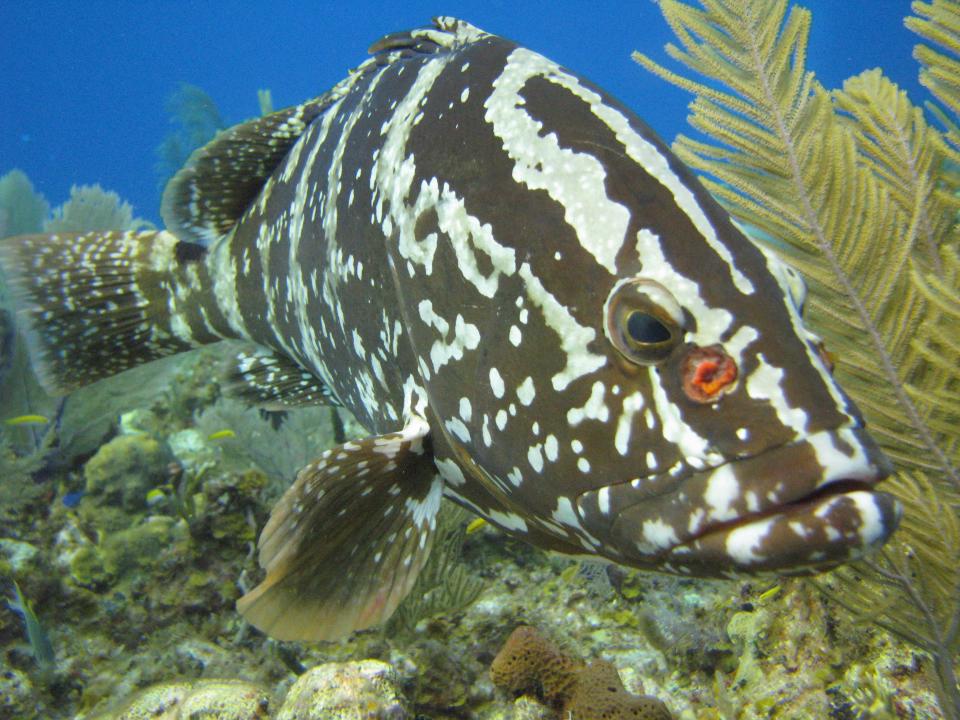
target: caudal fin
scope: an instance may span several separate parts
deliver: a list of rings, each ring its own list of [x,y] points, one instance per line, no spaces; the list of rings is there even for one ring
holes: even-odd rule
[[[166,231],[31,235],[0,240],[0,261],[18,309],[18,324],[24,333],[37,376],[50,393],[61,394],[140,364],[182,351],[216,338],[199,336],[177,309],[184,299],[185,264],[201,259],[206,251],[202,247],[178,241],[176,237]]]

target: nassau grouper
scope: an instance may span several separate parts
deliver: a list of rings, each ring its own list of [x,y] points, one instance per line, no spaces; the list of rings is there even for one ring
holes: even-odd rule
[[[551,551],[599,556],[624,565],[699,576],[814,572],[851,560],[886,541],[902,512],[896,500],[872,487],[891,471],[853,404],[832,378],[822,346],[801,322],[804,285],[794,271],[746,237],[640,118],[598,88],[539,54],[446,16],[428,27],[386,36],[371,48],[372,56],[323,97],[232,127],[196,153],[165,189],[161,211],[167,231],[40,235],[8,239],[2,250],[39,376],[48,388],[60,393],[153,359],[231,337],[254,342],[231,364],[247,398],[273,406],[336,401],[353,413],[371,435],[333,448],[306,467],[276,506],[259,540],[259,560],[267,577],[237,603],[253,625],[279,639],[335,639],[386,620],[410,589],[429,553],[443,495],[511,534]]]

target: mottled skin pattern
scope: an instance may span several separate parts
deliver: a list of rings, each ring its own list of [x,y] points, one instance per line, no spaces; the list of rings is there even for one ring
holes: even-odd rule
[[[278,349],[315,372],[372,433],[397,430],[412,411],[424,412],[449,494],[511,531],[558,550],[595,552],[633,565],[663,566],[663,546],[695,537],[712,515],[722,522],[806,496],[826,481],[877,479],[885,463],[860,426],[857,412],[829,375],[789,296],[787,271],[753,245],[636,116],[584,81],[504,39],[461,30],[461,38],[439,36],[447,47],[368,64],[323,116],[312,124],[230,238],[228,261],[236,267],[235,297],[243,320],[242,334]],[[618,279],[635,275],[658,280],[678,297],[686,322],[687,340],[657,367],[638,366],[622,358],[603,334],[604,304]],[[683,395],[678,367],[689,347],[722,344],[739,366],[740,382],[714,404],[696,404]],[[816,433],[843,429],[820,437],[823,446],[793,445],[766,475],[753,472],[756,463],[734,463],[732,479],[706,498],[711,476],[702,470],[756,455]],[[526,182],[501,135],[512,144],[536,153],[553,141],[553,154],[525,174],[548,177]],[[724,557],[693,555],[670,565],[705,574],[725,573],[733,564]],[[597,240],[585,237],[594,227],[619,224],[616,242],[598,263]],[[512,75],[520,89],[502,109],[492,97],[495,84]],[[659,175],[671,172],[690,195],[683,203]],[[702,240],[702,227],[711,227],[726,256]],[[863,458],[857,468],[832,469],[856,452]],[[849,548],[840,545],[821,559],[841,559]],[[800,555],[774,566],[821,560]],[[787,477],[777,467],[788,455],[793,472]],[[535,124],[532,136],[516,126],[525,119]],[[692,207],[703,213],[700,229],[690,216]],[[585,222],[568,222],[571,211],[587,215]],[[844,521],[858,531],[862,523],[854,516]]]
[[[820,346],[801,321],[802,283],[790,269],[746,238],[641,119],[597,88],[530,50],[444,17],[435,26],[384,38],[374,56],[324,97],[230,130],[197,156],[167,189],[163,213],[170,232],[80,238],[75,252],[63,238],[29,239],[4,255],[21,298],[36,306],[31,316],[41,370],[54,386],[71,377],[71,356],[93,361],[88,380],[173,351],[223,338],[247,338],[276,352],[246,379],[267,399],[288,392],[301,402],[332,393],[373,435],[371,443],[339,447],[308,468],[275,512],[261,542],[261,563],[271,572],[249,605],[277,586],[284,596],[254,621],[284,637],[298,636],[296,622],[277,619],[325,587],[335,575],[322,558],[358,553],[374,570],[347,571],[346,594],[358,572],[375,598],[339,623],[346,630],[380,620],[405,593],[427,553],[440,490],[512,533],[545,548],[606,557],[628,565],[710,576],[769,571],[801,572],[835,565],[882,543],[896,527],[900,508],[890,496],[870,489],[890,470],[850,401],[831,377]],[[84,330],[109,323],[72,312],[88,276],[129,276],[110,301],[122,309],[106,333],[141,346],[129,357],[104,352]],[[393,528],[377,548],[358,551],[378,535],[363,524],[379,507]],[[410,540],[402,552],[391,549],[397,536]],[[238,371],[257,365],[249,354]]]

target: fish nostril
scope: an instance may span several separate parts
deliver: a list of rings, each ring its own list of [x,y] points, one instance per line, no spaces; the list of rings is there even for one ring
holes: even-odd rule
[[[735,361],[718,345],[706,347],[695,347],[688,352],[681,366],[681,374],[683,389],[689,399],[702,404],[715,402],[721,395],[732,387],[738,376],[738,369]]]

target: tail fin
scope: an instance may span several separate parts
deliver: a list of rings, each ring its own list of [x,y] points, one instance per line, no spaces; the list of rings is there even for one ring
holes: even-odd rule
[[[166,231],[37,235],[18,236],[0,241],[0,262],[19,310],[17,319],[26,338],[37,377],[50,393],[61,394],[149,361],[167,356],[219,338],[197,336],[176,309],[186,299],[184,284],[188,276],[186,264],[203,258],[205,248],[180,241]]]

